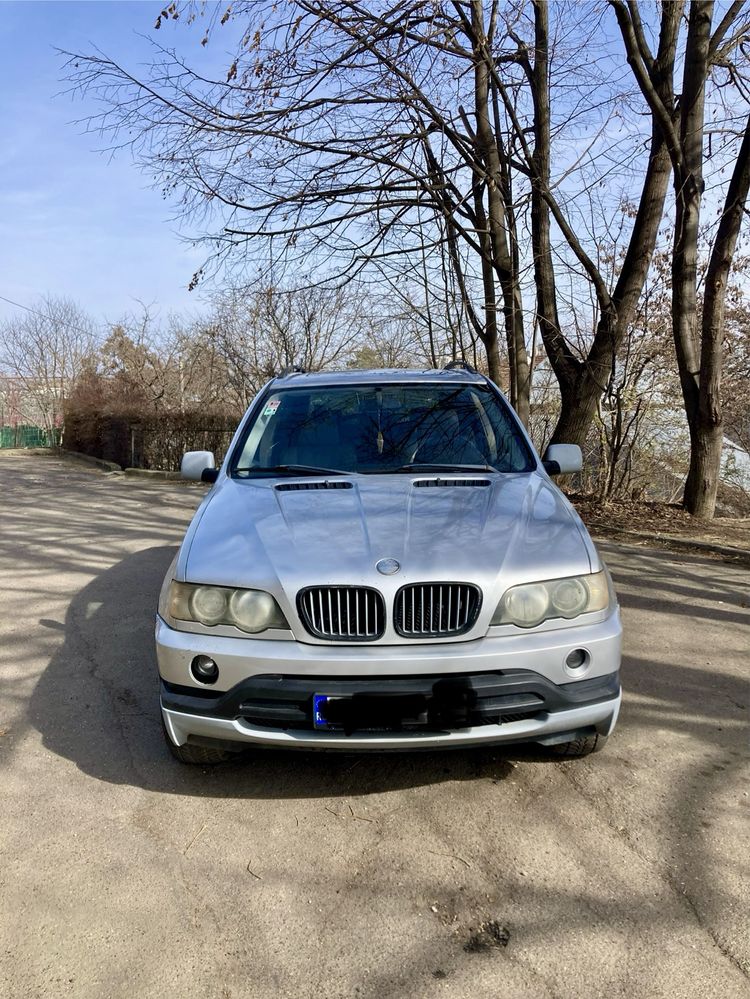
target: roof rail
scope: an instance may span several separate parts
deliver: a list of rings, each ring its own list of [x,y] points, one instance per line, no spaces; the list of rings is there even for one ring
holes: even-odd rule
[[[300,374],[307,373],[303,367],[295,365],[291,365],[283,368],[278,377],[285,377],[289,375],[300,373]]]
[[[446,364],[443,369],[445,371],[458,369],[462,369],[472,373],[477,373],[476,369],[465,360],[463,359],[454,359]]]

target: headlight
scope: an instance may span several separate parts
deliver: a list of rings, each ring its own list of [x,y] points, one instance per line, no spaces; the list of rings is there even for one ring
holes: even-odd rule
[[[169,615],[174,619],[196,622],[209,627],[220,624],[231,625],[249,633],[256,633],[272,628],[289,628],[288,624],[276,600],[269,594],[263,591],[181,583],[174,580],[170,583],[167,608]]]
[[[225,618],[227,609],[228,597],[227,591],[221,588],[205,586],[199,586],[194,589],[188,600],[188,607],[193,619],[205,625],[216,625]]]
[[[531,584],[522,586],[516,586],[507,591],[504,597],[505,613],[509,621],[526,626],[531,626],[543,620],[549,605],[549,598],[546,587],[542,584]]]
[[[505,592],[492,618],[491,625],[513,624],[527,628],[533,627],[548,619],[561,618],[571,619],[581,614],[606,609],[610,601],[606,571],[598,573],[520,585],[512,587]]]
[[[269,594],[261,591],[245,590],[236,590],[232,595],[229,602],[230,618],[241,629],[251,633],[256,633],[266,629],[280,611],[273,597]]]

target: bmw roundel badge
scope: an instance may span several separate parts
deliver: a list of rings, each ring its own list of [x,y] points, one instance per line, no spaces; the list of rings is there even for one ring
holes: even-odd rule
[[[394,558],[386,558],[379,560],[376,564],[376,568],[379,573],[386,575],[390,575],[394,574],[400,570],[400,563]]]

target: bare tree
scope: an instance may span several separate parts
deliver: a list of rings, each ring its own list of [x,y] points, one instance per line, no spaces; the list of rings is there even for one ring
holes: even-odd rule
[[[309,371],[337,365],[346,366],[356,342],[362,341],[371,324],[356,289],[316,288],[299,290],[260,286],[251,290],[246,288],[230,290],[216,296],[212,311],[202,328],[202,335],[223,361],[228,384],[238,409],[244,409],[267,380],[285,369],[298,365]]]
[[[527,137],[532,128],[515,112],[514,103],[500,79],[496,82],[515,128],[526,171],[531,179],[531,228],[540,334],[560,387],[561,413],[553,434],[552,442],[569,441],[583,446],[598,405],[608,386],[620,347],[633,320],[652,259],[669,182],[670,162],[660,122],[654,115],[644,179],[624,257],[611,282],[564,211],[551,176],[552,140],[552,115],[550,89],[552,51],[547,0],[533,0],[534,32],[531,46],[514,33],[517,50],[512,56],[525,70],[533,100],[533,144]],[[598,318],[594,335],[578,349],[565,334],[561,324],[550,216],[594,292]],[[671,83],[682,2],[663,3],[657,54],[650,59],[654,84],[667,106],[672,100]]]
[[[678,187],[679,240],[692,235],[695,170],[680,150],[682,121],[696,149],[692,94],[701,92],[701,70],[727,63],[742,38],[741,3],[731,3],[714,34],[695,48],[704,2],[691,3],[682,95],[677,102],[674,84],[683,0],[660,4],[658,24],[650,23],[637,3],[611,0],[637,86],[638,106],[631,105],[614,68],[610,79],[603,79],[586,55],[597,43],[596,20],[607,12],[595,4],[550,6],[543,0],[498,3],[485,0],[412,0],[395,6],[362,4],[359,0],[292,0],[286,5],[239,0],[220,19],[242,26],[242,39],[223,79],[207,79],[163,47],[142,78],[101,54],[70,57],[72,83],[101,102],[102,111],[87,124],[132,150],[167,192],[177,192],[187,216],[217,213],[221,222],[210,234],[214,261],[234,261],[243,272],[251,260],[268,286],[267,261],[295,268],[295,285],[354,281],[403,259],[403,274],[417,275],[427,255],[439,260],[447,299],[449,286],[460,304],[461,324],[446,309],[454,348],[466,341],[481,344],[490,376],[503,382],[503,331],[511,400],[526,420],[531,377],[523,302],[523,269],[533,269],[536,295],[535,320],[560,386],[562,406],[553,439],[584,442],[630,327],[651,263],[672,170]],[[553,174],[555,145],[568,127],[579,137],[587,120],[600,120],[602,131],[621,105],[641,113],[645,99],[649,135],[637,136],[628,163],[642,181],[624,259],[616,274],[608,272],[597,255],[602,233],[583,231],[579,191],[571,190],[584,174],[568,161]],[[604,137],[580,142],[576,157],[587,164],[586,189],[608,183],[613,157]],[[684,394],[698,414],[700,391],[694,387],[687,308],[674,317]],[[560,268],[579,296],[591,295],[591,324],[575,342],[583,323],[574,306],[563,315]],[[156,21],[200,16],[196,5],[171,3]],[[527,198],[530,202],[531,258],[520,244]],[[416,303],[424,283],[420,275],[414,292],[406,297]],[[430,354],[436,358],[434,328],[429,325]],[[429,324],[433,314],[430,298],[423,312]],[[703,412],[713,409],[706,388]],[[220,22],[212,20],[204,42]]]
[[[750,299],[746,291],[747,281],[747,261],[739,272],[738,278],[729,289],[724,332],[724,362],[722,374],[722,412],[726,437],[750,455],[750,395],[747,390],[750,379]]]
[[[220,258],[265,246],[268,252],[309,273],[314,259],[328,280],[355,277],[374,262],[460,243],[471,255],[450,252],[447,257],[493,378],[501,380],[500,329],[504,329],[510,368],[510,395],[523,420],[528,416],[529,372],[518,271],[519,259],[510,158],[497,93],[498,7],[480,2],[426,4],[418,0],[391,8],[366,8],[356,0],[327,3],[297,0],[283,9],[269,3],[238,3],[225,16],[246,25],[242,44],[224,80],[206,80],[163,49],[148,78],[137,79],[119,64],[98,54],[71,58],[72,80],[104,103],[105,110],[89,124],[132,144],[144,165],[170,190],[180,190],[186,213],[201,213],[209,204],[223,212],[217,253]],[[179,16],[184,6],[173,4],[159,17]]]
[[[150,413],[171,407],[176,392],[175,361],[171,344],[158,323],[151,307],[141,302],[139,311],[124,316],[113,326],[100,348],[98,356],[103,377],[117,384],[116,394],[124,400],[129,399],[132,405]]]
[[[16,386],[17,407],[22,421],[41,425],[51,438],[62,428],[64,406],[67,393],[95,349],[96,335],[92,320],[72,300],[48,296],[38,299],[33,308],[0,324],[0,372],[12,378]]]
[[[633,73],[662,131],[672,164],[675,194],[675,228],[672,264],[672,318],[678,366],[691,443],[690,466],[684,494],[684,506],[696,517],[714,516],[723,438],[720,393],[724,315],[727,281],[745,208],[750,180],[750,119],[748,115],[748,94],[733,58],[750,29],[745,3],[731,2],[717,25],[713,27],[713,0],[695,0],[690,4],[683,67],[682,91],[677,109],[659,90],[653,60],[642,27],[636,4],[612,0]],[[728,73],[728,82],[744,105],[743,140],[736,155],[709,262],[702,322],[698,318],[698,257],[701,209],[704,196],[704,145],[707,83],[718,66]]]
[[[679,481],[679,472],[665,459],[675,451],[674,436],[669,431],[674,422],[675,402],[678,386],[671,329],[669,294],[665,279],[669,272],[669,254],[660,251],[655,259],[654,278],[648,282],[641,297],[632,325],[623,339],[604,394],[600,403],[596,423],[600,435],[598,459],[597,493],[603,501],[618,496],[638,498],[649,488],[672,490]]]
[[[414,331],[404,317],[393,320],[385,320],[373,323],[372,328],[354,345],[348,364],[350,368],[406,368],[425,364],[426,358],[420,350],[414,351]]]

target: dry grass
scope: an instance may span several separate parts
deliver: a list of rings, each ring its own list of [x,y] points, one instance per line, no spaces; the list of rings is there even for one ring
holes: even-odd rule
[[[571,499],[589,529],[596,534],[613,537],[632,532],[647,536],[657,542],[674,538],[721,546],[727,546],[750,552],[750,517],[736,518],[718,517],[710,521],[698,520],[692,517],[678,505],[643,501],[612,501],[604,505],[587,495],[570,495]]]

